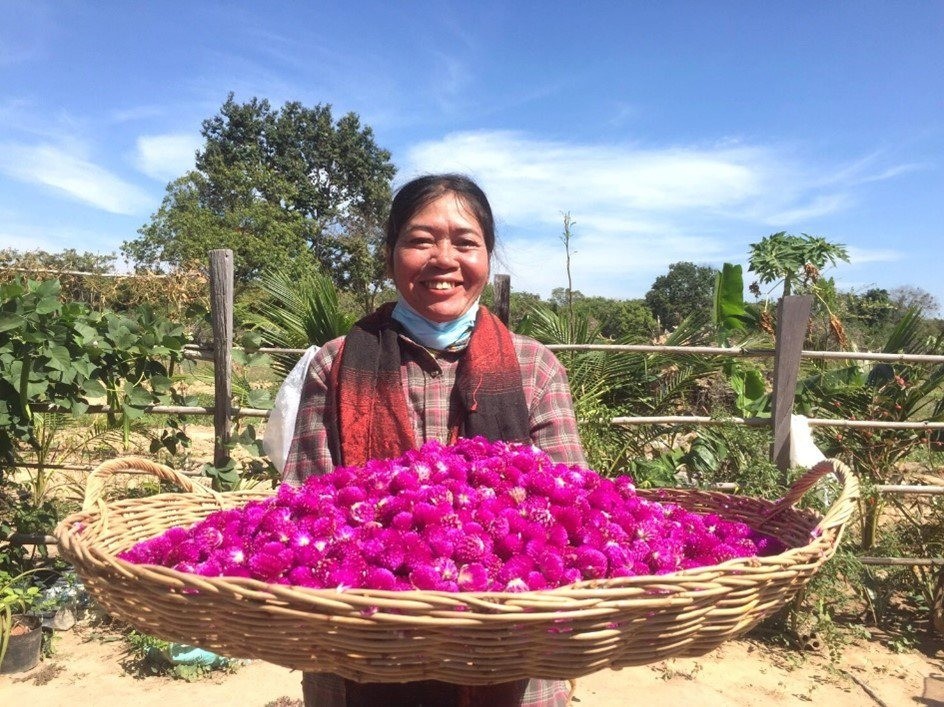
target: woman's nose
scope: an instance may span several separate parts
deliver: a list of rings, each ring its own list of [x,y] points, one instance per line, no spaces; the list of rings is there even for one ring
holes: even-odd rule
[[[457,257],[458,251],[449,240],[441,240],[437,242],[436,246],[433,250],[430,261],[440,267],[451,267],[457,265]]]

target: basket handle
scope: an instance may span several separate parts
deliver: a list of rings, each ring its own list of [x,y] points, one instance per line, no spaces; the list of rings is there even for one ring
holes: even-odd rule
[[[842,485],[842,491],[810,534],[816,536],[830,529],[843,526],[851,516],[855,508],[853,501],[859,497],[859,487],[858,480],[847,466],[837,459],[827,459],[816,464],[795,482],[783,497],[776,502],[766,515],[767,520],[792,507],[827,474],[833,473]]]
[[[193,481],[179,472],[167,466],[136,456],[127,456],[103,462],[87,476],[84,498],[82,508],[83,512],[92,510],[100,502],[106,479],[113,475],[121,473],[154,475],[160,480],[174,483],[184,491],[207,495],[216,495],[211,489]]]

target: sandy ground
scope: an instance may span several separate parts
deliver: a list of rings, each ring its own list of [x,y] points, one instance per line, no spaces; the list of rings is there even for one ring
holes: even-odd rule
[[[944,705],[944,645],[939,643],[921,650],[895,654],[873,640],[846,647],[839,662],[831,665],[826,656],[776,649],[747,639],[728,643],[705,656],[692,659],[674,659],[651,665],[598,673],[578,679],[573,702],[574,707],[602,707],[643,704],[649,707],[692,705],[700,707],[821,704],[833,707]],[[300,673],[259,661],[240,667],[231,673],[217,672],[190,683],[163,677],[140,677],[125,669],[130,660],[125,642],[116,634],[80,624],[71,630],[55,634],[54,653],[29,672],[0,676],[0,704],[39,707],[93,703],[98,707],[167,707],[175,705],[270,707],[295,707],[300,704]]]

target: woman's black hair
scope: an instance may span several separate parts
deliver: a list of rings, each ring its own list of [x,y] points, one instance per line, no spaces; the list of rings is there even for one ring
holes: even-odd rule
[[[395,194],[385,228],[385,243],[388,254],[392,253],[402,229],[416,213],[444,194],[452,192],[458,196],[476,219],[482,230],[487,251],[491,255],[495,244],[495,235],[493,214],[486,195],[474,181],[465,175],[451,174],[426,175],[415,179],[401,186]]]

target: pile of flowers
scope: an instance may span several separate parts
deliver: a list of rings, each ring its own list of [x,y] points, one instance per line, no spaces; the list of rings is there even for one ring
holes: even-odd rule
[[[309,478],[300,489],[283,484],[272,498],[214,513],[189,529],[174,527],[119,554],[122,559],[138,564],[156,564],[199,575],[249,577],[267,582],[318,588],[366,588],[387,590],[504,591],[542,590],[585,580],[647,574],[663,574],[737,558],[782,552],[782,544],[738,522],[640,498],[629,476],[609,479],[587,469],[557,463],[533,446],[473,438],[448,446],[432,441],[395,459],[369,461],[362,467],[341,467],[326,475]]]

